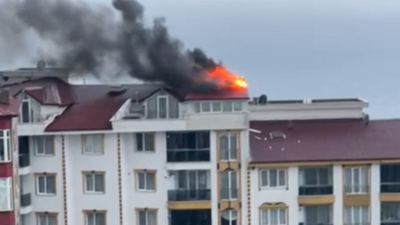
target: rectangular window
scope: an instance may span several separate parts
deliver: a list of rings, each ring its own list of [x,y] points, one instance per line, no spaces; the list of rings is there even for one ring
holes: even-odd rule
[[[137,213],[137,224],[140,225],[157,225],[157,211],[155,210],[138,210]]]
[[[399,224],[400,222],[400,203],[396,202],[382,202],[381,205],[381,224]]]
[[[19,121],[21,123],[34,123],[41,122],[40,109],[40,104],[36,101],[24,93],[22,95],[20,110]]]
[[[223,102],[222,105],[223,112],[232,112],[233,110],[232,102]]]
[[[369,224],[368,206],[346,206],[344,210],[344,225],[348,225],[361,224],[359,225]]]
[[[33,138],[33,142],[35,153],[35,155],[42,156],[53,156],[54,154],[54,136],[36,136],[34,137]]]
[[[333,222],[333,209],[332,205],[316,205],[312,206],[305,206],[304,215],[305,224],[332,224]]]
[[[220,191],[221,199],[226,200],[238,199],[238,176],[237,171],[225,171],[221,173],[220,178],[221,189]]]
[[[236,132],[224,132],[219,134],[219,141],[220,159],[223,160],[230,161],[234,161],[238,159],[238,133]]]
[[[213,102],[212,105],[212,111],[215,112],[221,112],[222,111],[221,102]]]
[[[136,136],[136,151],[145,152],[154,152],[155,150],[155,134],[153,133],[137,133]]]
[[[0,130],[0,162],[7,162],[11,161],[11,149],[10,151],[11,146],[10,135],[10,131],[8,130]]]
[[[238,212],[235,210],[226,210],[222,212],[221,213],[221,225],[235,225],[239,224],[238,221]]]
[[[55,195],[56,193],[56,175],[51,174],[53,175],[45,174],[47,175],[36,175],[36,191],[38,195]]]
[[[136,173],[137,189],[139,191],[155,191],[156,189],[156,172],[152,171],[141,171]]]
[[[287,223],[287,210],[284,208],[279,208],[275,209],[271,208],[273,209],[262,209],[260,213],[260,225],[286,225]]]
[[[104,153],[104,151],[103,146],[104,148],[103,141],[103,135],[101,134],[96,134],[92,135],[82,135],[83,153],[86,154],[100,155]]]
[[[260,188],[285,188],[286,186],[286,170],[284,169],[269,169],[267,170],[260,170],[259,174],[260,182]]]
[[[104,193],[105,191],[105,175],[104,173],[96,172],[92,172],[90,173],[84,173],[84,182],[85,180],[84,191],[86,193]]]
[[[345,193],[348,194],[360,194],[367,193],[368,191],[368,167],[349,167],[344,169],[345,175],[344,183],[345,187]]]
[[[238,112],[243,111],[243,103],[241,102],[234,102],[233,105],[233,111]]]
[[[104,212],[99,212],[96,211],[92,212],[86,212],[85,215],[85,225],[106,225],[106,213]]]
[[[12,178],[0,178],[0,211],[3,211],[12,210],[12,201],[13,197],[12,192]]]
[[[202,102],[201,105],[201,111],[204,112],[211,112],[211,103],[209,102]]]
[[[168,96],[158,96],[158,118],[163,119],[164,119],[168,118]]]
[[[37,225],[57,225],[57,214],[55,213],[39,213],[41,214],[37,214]]]
[[[306,167],[300,168],[300,179],[299,181],[301,186],[317,187],[318,186],[331,186],[332,184],[332,167],[328,166],[324,167],[324,166],[320,167]]]

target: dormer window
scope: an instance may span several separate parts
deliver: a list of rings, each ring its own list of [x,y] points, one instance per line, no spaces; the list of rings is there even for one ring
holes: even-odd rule
[[[271,132],[270,133],[270,138],[273,140],[279,140],[286,139],[286,135],[283,132],[279,131],[273,131]]]
[[[20,123],[35,123],[40,122],[40,104],[25,93],[21,93],[21,102],[19,120]]]
[[[146,102],[146,112],[147,118],[152,119],[162,119],[179,118],[179,103],[177,99],[169,95],[165,94],[159,94],[161,93],[151,96]]]

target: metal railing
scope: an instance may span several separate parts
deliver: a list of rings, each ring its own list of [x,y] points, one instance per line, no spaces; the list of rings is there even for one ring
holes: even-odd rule
[[[197,190],[169,190],[168,193],[168,201],[200,201],[211,200],[211,190],[209,189],[201,189]]]
[[[380,187],[381,189],[381,193],[400,193],[400,183],[381,183]]]
[[[30,158],[29,154],[25,153],[21,154],[19,154],[19,167],[21,168],[30,166]]]
[[[189,150],[185,149],[183,150],[167,150],[167,162],[206,162],[210,161],[210,151],[209,149],[203,150]]]
[[[29,193],[25,194],[22,194],[20,197],[20,203],[22,207],[26,207],[31,205],[31,194]]]
[[[329,195],[333,194],[333,185],[322,185],[320,186],[303,186],[299,187],[299,195],[309,196],[316,195]]]
[[[238,189],[228,188],[226,189],[221,189],[220,192],[220,196],[222,200],[234,200],[238,198]]]

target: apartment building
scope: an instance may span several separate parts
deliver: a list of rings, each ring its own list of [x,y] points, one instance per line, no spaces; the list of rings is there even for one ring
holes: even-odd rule
[[[373,225],[400,224],[400,160],[400,141],[398,137],[400,130],[400,120],[382,120],[370,121],[363,113],[362,109],[368,105],[361,100],[353,99],[335,100],[292,101],[271,102],[269,106],[252,106],[259,113],[251,115],[250,127],[253,131],[250,135],[250,150],[251,159],[249,163],[249,219],[248,224],[268,225],[273,224],[308,225],[316,224],[327,225],[348,225],[352,224]],[[277,114],[281,109],[285,112]],[[264,107],[264,114],[260,113]]]
[[[244,224],[247,216],[245,196],[247,192],[246,175],[248,152],[248,90],[216,93],[208,95],[183,95],[176,91],[163,88],[155,84],[139,84],[119,86],[95,85],[72,85],[53,77],[33,79],[4,87],[19,103],[19,116],[15,119],[17,124],[19,157],[18,163],[19,187],[15,188],[21,196],[21,223],[14,224],[39,225],[55,225],[82,224],[86,225],[127,224],[147,225],[162,224],[184,225],[189,224],[214,224],[229,225]]]
[[[19,213],[19,203],[18,180],[12,178],[18,178],[18,164],[15,164],[18,160],[17,138],[16,133],[16,116],[18,116],[19,107],[17,101],[11,97],[7,91],[0,91],[0,220],[0,224],[11,224],[18,223]]]

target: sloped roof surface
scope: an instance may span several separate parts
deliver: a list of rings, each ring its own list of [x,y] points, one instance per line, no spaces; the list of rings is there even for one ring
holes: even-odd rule
[[[250,147],[252,163],[273,163],[296,162],[327,161],[343,161],[350,160],[354,161],[363,160],[379,160],[400,158],[400,120],[395,119],[391,120],[380,120],[370,121],[369,125],[360,120],[336,120],[314,121],[294,121],[290,122],[286,121],[269,122],[263,121],[252,121],[249,127],[262,132],[260,133],[250,132]],[[282,132],[287,137],[284,139],[271,139],[270,132]]]

